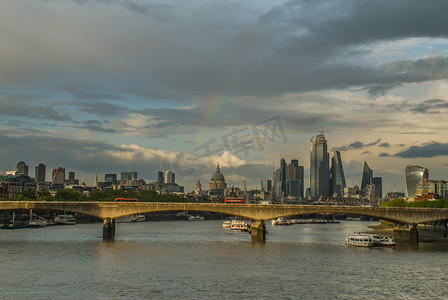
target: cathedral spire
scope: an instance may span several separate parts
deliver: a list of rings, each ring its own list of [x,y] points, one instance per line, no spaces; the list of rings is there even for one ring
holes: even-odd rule
[[[94,183],[94,187],[97,188],[98,188],[98,171],[96,168],[96,174]]]
[[[219,161],[217,164],[216,173],[220,173]]]

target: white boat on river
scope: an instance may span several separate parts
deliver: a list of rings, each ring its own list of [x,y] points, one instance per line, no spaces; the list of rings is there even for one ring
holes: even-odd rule
[[[377,234],[361,233],[352,233],[354,234],[349,234],[346,239],[346,243],[350,245],[366,247],[376,246],[383,247],[392,247],[396,246],[395,239],[391,236],[386,236]]]
[[[66,215],[58,215],[54,217],[54,222],[55,224],[66,225],[75,225],[77,221],[76,222],[76,218],[72,215],[68,214]]]
[[[355,234],[348,234],[345,241],[347,243],[346,244],[355,246],[364,247],[371,247],[375,244],[374,243],[372,236],[370,235],[358,233],[353,233]]]

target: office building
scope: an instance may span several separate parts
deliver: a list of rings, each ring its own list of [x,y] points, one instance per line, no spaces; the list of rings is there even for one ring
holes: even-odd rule
[[[59,167],[58,168],[53,170],[52,175],[52,184],[60,185],[64,185],[65,181],[65,168]]]
[[[35,169],[35,181],[40,185],[45,183],[46,179],[46,165],[42,163],[40,163]]]
[[[134,171],[130,171],[132,172],[121,172],[121,180],[127,179],[128,180],[136,180],[138,176],[138,172]]]
[[[291,164],[287,165],[286,176],[286,188],[285,195],[290,197],[299,198],[303,198],[304,194],[304,167],[299,165],[298,160],[291,160]]]
[[[111,185],[117,185],[117,174],[109,173],[110,174],[105,174],[105,182],[110,182]]]
[[[330,178],[330,195],[334,197],[343,197],[344,195],[344,190],[346,187],[346,183],[341,156],[339,151],[334,151],[333,156],[331,161]]]
[[[428,184],[429,170],[423,167],[413,165],[409,165],[405,167],[405,177],[406,185],[407,197],[413,198],[418,195],[427,194],[428,192]],[[418,188],[419,184],[420,186],[419,190]]]
[[[174,184],[175,182],[175,173],[174,173],[170,171],[165,171],[165,176],[164,180],[165,179],[164,183],[167,184]]]
[[[311,198],[317,201],[320,197],[327,198],[329,195],[330,190],[329,183],[329,155],[327,149],[327,142],[322,131],[320,134],[316,135],[315,139],[311,141],[310,162],[310,184]]]
[[[261,180],[261,191],[264,192],[271,192],[272,188],[272,181],[270,180]]]
[[[17,174],[21,174],[29,176],[28,175],[29,166],[24,162],[22,161],[17,164]]]
[[[382,198],[382,177],[373,177],[372,182],[372,183],[375,187],[375,198]]]
[[[65,184],[70,185],[79,185],[79,180],[77,179],[75,179],[75,172],[71,171],[69,172],[69,176],[68,180],[65,181]]]
[[[160,187],[161,186],[164,184],[164,173],[160,171],[158,172],[157,183]]]
[[[361,186],[361,190],[365,190],[368,186],[368,185],[372,184],[373,174],[373,170],[371,169],[370,168],[366,162],[365,160],[363,169]]]

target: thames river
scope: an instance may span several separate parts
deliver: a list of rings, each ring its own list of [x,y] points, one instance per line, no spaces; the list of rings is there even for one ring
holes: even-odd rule
[[[422,243],[418,249],[400,243],[396,249],[384,248],[362,248],[344,245],[345,235],[357,231],[367,231],[369,226],[379,222],[343,221],[339,224],[304,224],[289,226],[268,226],[269,232],[265,243],[252,241],[248,233],[235,232],[222,228],[222,221],[168,221],[116,224],[116,240],[112,242],[102,242],[102,223],[80,224],[72,226],[57,226],[35,229],[0,230],[0,284],[1,298],[12,299],[192,299],[448,299],[448,247],[444,244]]]

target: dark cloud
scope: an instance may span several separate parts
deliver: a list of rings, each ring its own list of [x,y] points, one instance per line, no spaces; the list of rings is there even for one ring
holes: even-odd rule
[[[394,156],[402,158],[413,158],[422,157],[427,158],[439,156],[444,156],[448,155],[448,143],[441,143],[433,141],[433,142],[421,145],[422,146],[412,146],[405,150],[401,152],[396,153]]]
[[[391,156],[391,155],[385,152],[383,152],[379,154],[379,157],[387,157]]]
[[[71,83],[71,84],[55,88],[55,90],[64,92],[70,94],[75,98],[83,100],[94,100],[98,99],[115,100],[125,100],[123,97],[112,93],[104,92],[104,88],[96,87],[90,85],[86,85],[81,83]]]
[[[340,151],[357,150],[377,145],[379,142],[380,144],[381,139],[378,139],[377,141],[365,144],[363,142],[357,141],[354,142],[348,145],[334,148],[333,147],[332,151]],[[365,151],[364,153],[366,153]]]
[[[0,116],[4,117],[25,118],[40,119],[56,121],[71,121],[72,119],[70,115],[66,113],[62,112],[56,110],[50,106],[38,105],[34,104],[31,96],[25,95],[13,95],[15,96],[4,97],[0,97]]]
[[[448,108],[448,101],[439,99],[429,99],[431,100],[426,100],[421,103],[415,105],[410,107],[409,111],[417,113],[428,114],[436,114],[445,113]]]
[[[385,142],[386,143],[382,143],[377,146],[385,148],[390,148],[391,146],[389,143]]]
[[[109,1],[101,0],[89,1],[77,0],[82,5],[65,7],[84,16],[85,26],[76,26],[63,20],[51,18],[48,22],[59,22],[42,37],[39,28],[27,28],[26,35],[41,37],[39,45],[33,44],[30,39],[19,39],[22,32],[21,26],[13,26],[18,34],[5,35],[4,43],[23,52],[3,51],[1,84],[26,80],[41,86],[45,83],[57,81],[77,83],[65,85],[60,89],[79,99],[123,99],[122,93],[130,92],[150,98],[205,103],[210,96],[218,94],[232,96],[251,95],[270,100],[274,97],[295,92],[361,87],[377,94],[404,83],[428,81],[447,77],[447,58],[442,56],[392,62],[380,65],[358,63],[344,58],[353,54],[361,55],[368,50],[356,50],[383,41],[398,41],[414,37],[427,38],[448,37],[448,22],[444,12],[448,10],[448,3],[442,0],[432,1],[431,5],[415,0],[410,1],[398,0],[391,4],[385,1],[287,1],[280,5],[270,7],[266,4],[255,7],[245,2],[220,2],[199,7],[197,3],[162,5],[149,2],[117,0]],[[74,45],[89,45],[90,50],[79,51],[69,43],[53,44],[54,39],[65,36],[67,32],[76,37]],[[99,78],[115,88],[113,92],[82,87],[79,83],[98,82]],[[125,21],[116,23],[106,22],[104,14],[109,13],[110,5],[126,9],[114,11]],[[51,11],[52,1],[46,1],[42,13]],[[8,17],[13,22],[21,22],[16,15]],[[139,16],[128,14],[129,10],[138,12]],[[143,22],[140,16],[148,16]]]

